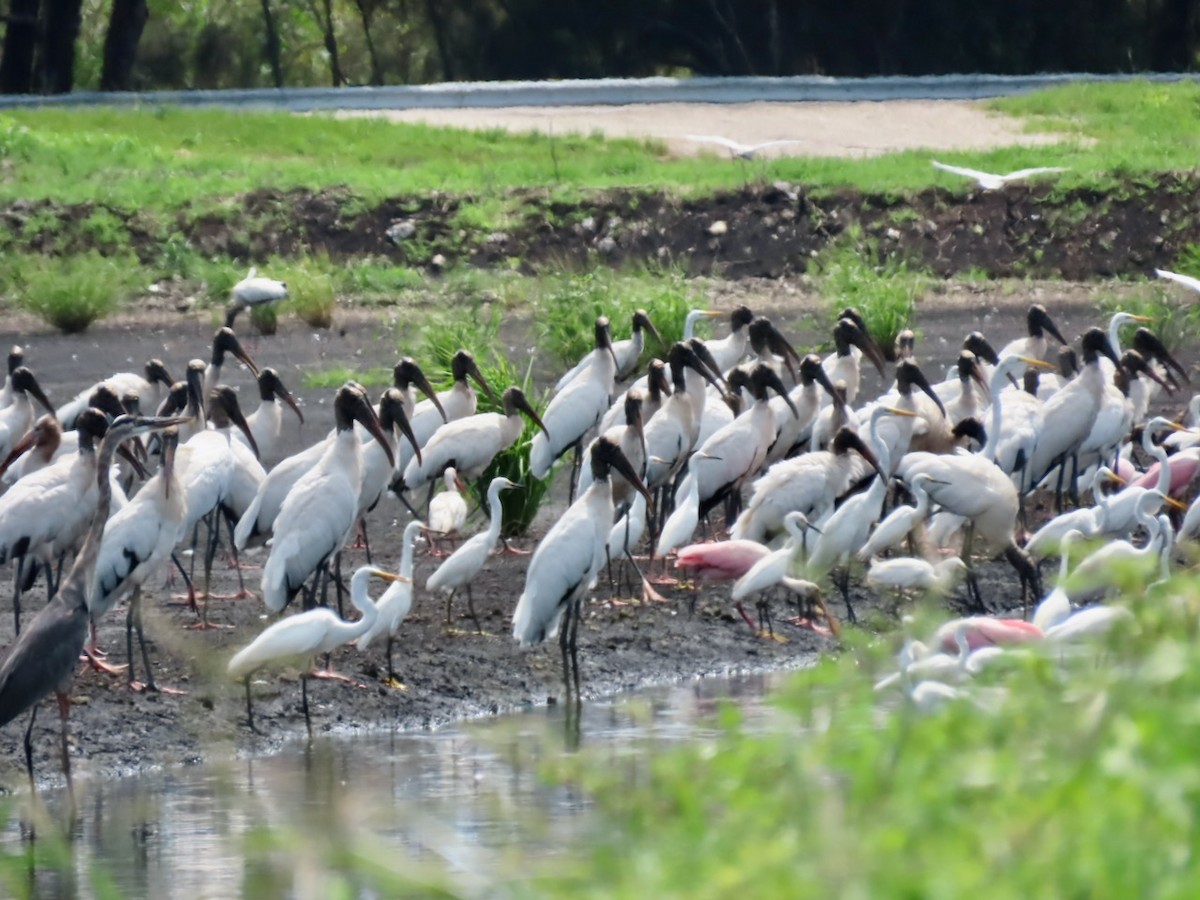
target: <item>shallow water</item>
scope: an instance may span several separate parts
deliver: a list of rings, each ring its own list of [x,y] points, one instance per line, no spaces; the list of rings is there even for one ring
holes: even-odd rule
[[[588,824],[590,800],[576,788],[548,784],[542,773],[557,757],[583,749],[591,759],[619,761],[633,779],[656,751],[684,741],[704,741],[717,733],[723,699],[738,707],[746,727],[762,727],[774,717],[764,699],[779,674],[698,681],[587,704],[578,717],[554,707],[468,723],[441,731],[328,737],[287,748],[279,754],[77,786],[79,804],[70,847],[59,860],[52,840],[29,841],[29,826],[14,820],[3,834],[3,845],[18,873],[15,886],[43,896],[102,896],[108,883],[119,896],[188,897],[270,896],[282,890],[300,896],[325,896],[328,888],[328,845],[341,841],[367,861],[381,861],[425,884],[439,884],[470,894],[484,894],[520,877],[522,861],[562,853]],[[48,808],[61,819],[64,796],[45,795]],[[271,841],[279,842],[287,852],[272,852]]]

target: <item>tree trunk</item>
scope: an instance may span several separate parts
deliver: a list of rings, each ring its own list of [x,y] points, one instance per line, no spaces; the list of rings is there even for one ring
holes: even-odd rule
[[[0,57],[0,93],[31,93],[33,89],[33,76],[35,52],[38,39],[38,24],[40,0],[10,0],[2,57]]]
[[[269,0],[261,0],[265,31],[265,41],[264,48],[267,59],[272,71],[273,82],[276,88],[282,88],[284,83],[281,59],[281,43]]]
[[[370,63],[370,83],[375,86],[383,85],[383,77],[382,70],[371,32],[372,21],[374,9],[371,0],[355,0],[359,12]]]
[[[104,91],[127,91],[132,89],[132,77],[137,55],[137,50],[149,13],[146,0],[114,0],[105,40],[100,89]]]
[[[457,77],[457,71],[450,48],[447,24],[438,5],[437,0],[425,0],[426,14],[432,28],[442,67],[442,77],[444,81],[455,81]]]
[[[56,94],[69,93],[73,86],[75,47],[80,28],[82,0],[48,0],[45,10],[45,26],[38,67],[38,88],[45,93]]]
[[[338,87],[346,82],[340,66],[339,52],[334,29],[334,21],[332,15],[332,0],[323,0],[324,16],[323,26],[325,47],[329,55],[332,86]]]

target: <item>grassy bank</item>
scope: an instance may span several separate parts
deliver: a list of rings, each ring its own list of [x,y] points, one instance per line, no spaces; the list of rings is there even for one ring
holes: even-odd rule
[[[0,199],[51,199],[66,203],[104,203],[154,216],[174,216],[181,208],[214,209],[224,199],[260,187],[320,189],[339,184],[369,205],[387,197],[439,191],[491,197],[516,188],[551,188],[562,192],[653,184],[692,194],[735,187],[750,179],[786,179],[820,188],[854,187],[871,192],[906,192],[937,183],[962,188],[964,183],[931,170],[928,152],[909,152],[868,159],[787,158],[739,166],[721,157],[671,158],[660,141],[606,140],[588,135],[512,134],[496,130],[472,132],[359,118],[347,119],[268,112],[149,108],[129,109],[18,110],[0,114],[0,160],[6,169]],[[1070,166],[1063,187],[1093,184],[1103,187],[1114,174],[1194,169],[1200,146],[1200,134],[1194,126],[1200,86],[1189,83],[1169,84],[1075,85],[991,102],[996,113],[1024,117],[1030,130],[1060,133],[1062,142],[1042,148],[1007,148],[984,153],[943,154],[948,160],[1001,172],[1033,164]]]

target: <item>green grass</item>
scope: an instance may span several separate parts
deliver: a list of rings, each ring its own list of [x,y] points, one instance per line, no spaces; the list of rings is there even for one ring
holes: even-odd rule
[[[819,289],[831,314],[849,305],[857,308],[867,325],[870,334],[888,358],[892,358],[898,333],[913,324],[917,300],[921,298],[929,282],[928,278],[909,269],[906,264],[890,259],[880,264],[875,247],[856,229],[850,229],[814,261],[812,271],[818,282]]]
[[[872,682],[893,667],[892,648],[860,639],[846,651],[793,678],[777,698],[783,722],[766,732],[744,730],[733,707],[722,710],[717,737],[654,755],[644,765],[583,753],[559,764],[553,778],[595,799],[600,819],[580,843],[576,863],[543,865],[530,890],[532,896],[648,897],[929,896],[948,897],[1189,896],[1200,875],[1200,859],[1194,851],[1200,793],[1194,749],[1200,738],[1200,646],[1196,641],[1199,592],[1194,576],[1177,577],[1167,590],[1145,590],[1139,577],[1119,576],[1136,608],[1136,623],[1078,653],[1052,652],[1048,646],[1011,658],[972,686],[971,698],[922,714],[898,695],[877,695]]]
[[[222,199],[262,187],[319,189],[343,185],[366,204],[391,196],[444,191],[494,205],[463,212],[498,227],[509,207],[494,198],[513,188],[545,188],[564,193],[620,186],[652,185],[683,194],[701,194],[745,184],[747,180],[789,180],[819,190],[848,186],[893,195],[937,183],[967,190],[970,185],[929,167],[930,151],[911,151],[866,159],[788,158],[742,166],[717,155],[672,159],[659,141],[607,140],[591,135],[509,134],[498,130],[470,131],[391,123],[375,119],[149,107],[138,109],[17,110],[0,114],[0,159],[10,166],[0,190],[0,199],[48,197],[67,202],[102,202],[145,213],[167,224],[188,203],[211,209]],[[1195,128],[1200,86],[1188,83],[1168,85],[1137,82],[1125,85],[1078,85],[993,101],[989,107],[1000,113],[1026,117],[1029,130],[1059,134],[1061,142],[1038,148],[1009,147],[985,152],[938,152],[940,158],[996,171],[1036,164],[1070,166],[1062,186],[1111,185],[1120,176],[1194,168],[1200,153],[1200,128]]]
[[[546,397],[534,388],[531,377],[536,357],[530,355],[527,361],[512,352],[506,352],[500,333],[501,315],[498,306],[475,303],[454,314],[433,317],[422,330],[422,365],[434,385],[447,388],[452,384],[451,359],[460,348],[471,349],[487,383],[499,394],[512,384],[521,387],[530,403],[540,413],[545,410]],[[549,489],[549,481],[533,478],[529,466],[530,447],[536,428],[527,418],[522,434],[513,445],[498,454],[482,475],[469,485],[477,506],[487,512],[487,491],[492,479],[501,475],[521,485],[521,489],[505,491],[500,494],[503,513],[502,535],[519,536],[527,533]],[[478,412],[503,412],[502,407],[477,388]]]
[[[32,313],[64,333],[78,333],[86,330],[92,323],[116,312],[122,303],[136,288],[139,271],[135,261],[118,258],[106,258],[95,252],[86,254],[56,258],[33,255],[10,254],[0,258],[0,267],[4,271],[2,287],[5,295],[19,308]]]
[[[384,366],[363,370],[354,370],[344,366],[336,366],[326,369],[306,372],[303,377],[303,386],[310,389],[335,390],[351,380],[355,381],[369,389],[392,385],[392,371]]]

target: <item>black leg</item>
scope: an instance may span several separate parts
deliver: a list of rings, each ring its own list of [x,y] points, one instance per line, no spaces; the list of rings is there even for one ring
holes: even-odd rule
[[[135,606],[138,602],[136,589],[133,597],[131,597],[126,617],[126,642],[127,664],[127,685],[132,687],[136,681],[135,674],[135,667],[132,643],[133,624],[135,615]]]
[[[22,556],[18,558],[14,587],[13,603],[14,621],[14,632],[16,636],[20,636],[20,619],[23,570],[26,564],[26,558]]]
[[[392,650],[394,641],[393,636],[389,633],[386,642],[386,655],[388,679],[390,681],[398,680],[395,675],[392,657]]]
[[[571,620],[570,650],[576,699],[581,698],[580,687],[581,676],[578,662],[577,647],[577,639],[578,625],[582,615],[581,600],[572,603],[573,609]]]
[[[239,596],[243,597],[247,596],[247,594],[239,556],[239,552],[236,546],[234,533],[236,523],[231,515],[223,509],[221,514],[225,521],[229,538],[229,542],[231,553],[239,584]]]
[[[340,549],[334,557],[334,572],[333,574],[337,596],[338,613],[341,618],[345,619],[344,604],[344,587],[341,574],[341,564],[342,554]]]
[[[36,793],[36,785],[33,768],[32,753],[32,733],[38,709],[40,703],[35,703],[32,709],[31,715],[24,739],[24,750],[27,770],[30,782],[31,791]]]
[[[563,620],[560,624],[559,637],[560,649],[562,657],[564,685],[568,702],[571,695],[571,685],[569,651],[569,633],[571,610],[569,602],[563,615]]]
[[[372,558],[366,521],[364,516],[359,523],[361,528],[367,564],[372,565]]]
[[[475,609],[473,601],[473,595],[469,582],[465,587],[467,592],[469,613],[475,625],[478,634],[483,634],[483,629]]]
[[[452,600],[458,589],[454,589],[449,592],[446,598],[445,604],[445,626],[452,626]]]
[[[247,713],[247,721],[249,729],[255,733],[259,733],[255,725],[254,720],[252,706],[250,684],[250,676],[246,675],[244,679],[245,696]]]
[[[308,699],[307,685],[308,677],[307,672],[300,675],[302,688],[302,706],[306,724],[307,732],[310,739],[312,738],[312,730]]]
[[[133,621],[137,634],[144,667],[146,674],[145,687],[147,691],[155,692],[158,690],[154,680],[152,669],[149,659],[147,646],[145,641],[142,617],[141,591],[139,587],[135,592],[130,606],[134,609],[134,616]],[[130,656],[130,666],[132,670],[132,656]]]
[[[197,611],[195,600],[195,592],[193,583],[188,572],[182,564],[181,560],[176,552],[172,552],[171,559],[180,573],[184,581],[189,599],[189,606],[193,611]]]

